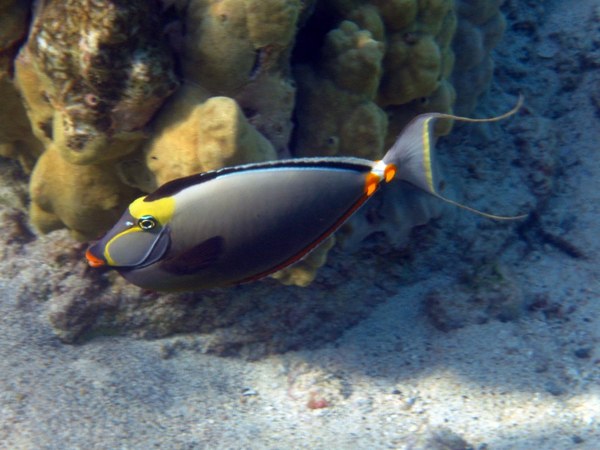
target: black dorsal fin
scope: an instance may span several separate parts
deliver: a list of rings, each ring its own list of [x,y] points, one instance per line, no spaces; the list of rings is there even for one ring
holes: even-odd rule
[[[368,160],[364,159],[349,157],[316,157],[314,158],[302,158],[270,161],[234,166],[188,176],[169,181],[144,198],[144,202],[149,202],[174,195],[186,188],[214,179],[220,176],[238,172],[269,169],[296,168],[324,168],[354,170],[361,172],[369,172],[372,168],[372,162]]]

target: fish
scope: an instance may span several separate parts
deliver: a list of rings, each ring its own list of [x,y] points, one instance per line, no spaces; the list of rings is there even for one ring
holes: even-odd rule
[[[468,122],[494,122],[515,114],[522,104],[521,96],[516,106],[506,113],[496,117],[476,119],[435,112],[418,115],[406,126],[393,145],[379,161],[350,157],[319,157],[288,159],[245,164],[192,175],[167,182],[155,191],[132,202],[114,226],[100,239],[89,246],[85,257],[91,267],[107,267],[116,270],[128,281],[142,288],[154,291],[186,291],[229,286],[256,281],[287,267],[300,260],[336,231],[384,185],[393,181],[404,181],[444,201],[492,219],[514,220],[525,216],[499,216],[480,211],[443,196],[434,160],[432,127],[436,120],[445,119]]]

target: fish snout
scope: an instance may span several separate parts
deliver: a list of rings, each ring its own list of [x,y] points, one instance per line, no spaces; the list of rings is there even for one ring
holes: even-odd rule
[[[90,266],[95,268],[105,266],[106,262],[103,258],[95,256],[93,252],[92,253],[93,245],[86,250],[85,256]]]

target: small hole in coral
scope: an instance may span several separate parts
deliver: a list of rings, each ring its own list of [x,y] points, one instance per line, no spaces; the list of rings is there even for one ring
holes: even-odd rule
[[[410,32],[406,32],[405,34],[404,32],[403,38],[404,42],[409,45],[415,45],[418,41],[418,37],[416,33]]]
[[[52,125],[52,121],[50,120],[46,120],[48,121],[41,122],[37,125],[42,131],[47,138],[52,139],[53,137]]]
[[[254,117],[258,114],[257,110],[253,108],[245,107],[246,108],[242,108],[242,110],[246,118],[250,119]]]
[[[84,95],[84,99],[85,103],[90,106],[97,106],[99,102],[99,98],[94,94],[90,94],[92,93]]]

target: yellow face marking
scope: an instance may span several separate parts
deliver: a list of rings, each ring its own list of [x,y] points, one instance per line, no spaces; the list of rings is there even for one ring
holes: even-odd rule
[[[429,122],[434,118],[432,117],[425,119],[423,126],[423,132],[422,136],[423,144],[423,160],[425,173],[428,186],[431,192],[436,193],[433,183],[433,179],[431,157],[430,135],[429,128]]]
[[[128,234],[143,231],[136,226],[127,229],[117,234],[110,239],[107,243],[104,250],[104,256],[109,266],[116,266],[117,264],[113,259],[110,254],[110,249],[111,245],[118,239],[123,236]]]
[[[170,221],[173,215],[175,208],[175,200],[172,196],[162,198],[149,202],[144,201],[145,197],[138,198],[130,204],[129,209],[130,213],[136,220],[145,215],[151,215],[157,220],[160,225],[164,225]]]
[[[175,201],[173,197],[166,197],[150,202],[144,202],[145,197],[140,197],[131,203],[129,207],[129,211],[136,221],[141,217],[145,215],[149,215],[155,218],[159,225],[166,225],[171,219],[175,209]],[[137,224],[117,234],[110,239],[105,246],[104,255],[109,265],[117,265],[110,255],[110,248],[113,243],[121,237],[130,233],[143,232],[143,230]]]

